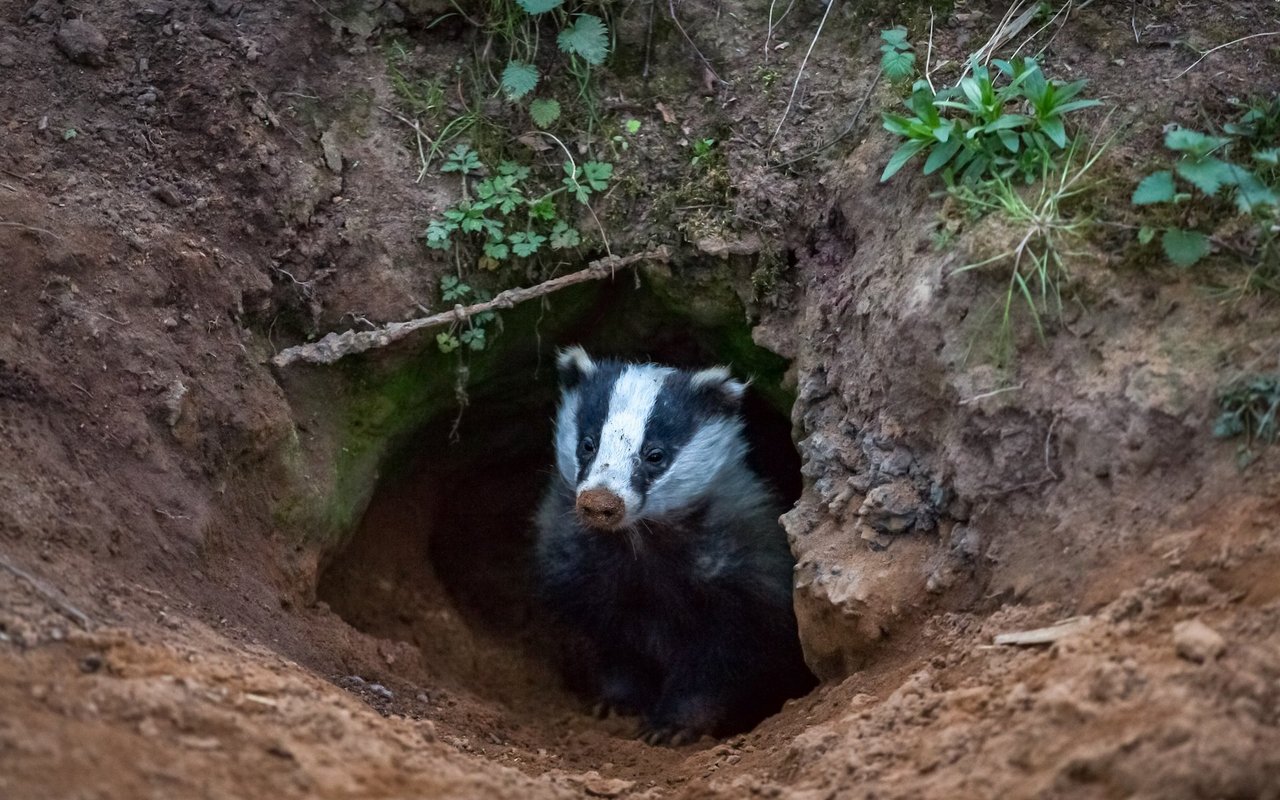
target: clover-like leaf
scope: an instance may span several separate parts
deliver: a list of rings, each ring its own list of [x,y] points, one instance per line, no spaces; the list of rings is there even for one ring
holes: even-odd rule
[[[436,335],[435,340],[440,351],[447,354],[457,349],[460,345],[459,339],[448,332],[443,332]]]
[[[579,231],[562,220],[557,222],[550,234],[550,246],[555,250],[559,250],[566,249],[578,246],[581,242],[581,237]]]
[[[547,241],[546,237],[531,230],[509,234],[508,240],[516,256],[525,257],[533,255]]]

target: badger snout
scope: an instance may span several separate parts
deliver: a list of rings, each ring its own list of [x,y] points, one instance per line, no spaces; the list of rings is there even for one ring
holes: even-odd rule
[[[623,499],[609,490],[601,488],[595,488],[578,493],[576,503],[576,511],[579,518],[583,523],[591,527],[604,530],[613,530],[621,526],[626,510]]]

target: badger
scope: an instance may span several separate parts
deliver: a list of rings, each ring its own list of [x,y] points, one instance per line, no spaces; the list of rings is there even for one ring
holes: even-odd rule
[[[722,366],[692,372],[665,366],[592,359],[581,347],[572,347],[557,356],[562,395],[555,420],[555,470],[537,511],[536,576],[543,603],[577,645],[575,661],[588,672],[587,689],[597,697],[596,712],[641,715],[640,736],[649,743],[679,745],[706,735],[723,736],[746,730],[815,684],[803,660],[792,602],[793,559],[778,520],[781,502],[747,465],[748,446],[740,410],[746,386]]]

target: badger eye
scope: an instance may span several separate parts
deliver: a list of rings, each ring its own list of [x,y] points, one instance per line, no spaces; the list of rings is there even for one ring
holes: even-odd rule
[[[580,452],[584,455],[590,455],[594,453],[596,449],[596,446],[593,438],[587,437],[582,440],[580,444]]]
[[[647,452],[645,456],[645,461],[652,465],[660,465],[665,461],[666,455],[663,450],[655,448]]]

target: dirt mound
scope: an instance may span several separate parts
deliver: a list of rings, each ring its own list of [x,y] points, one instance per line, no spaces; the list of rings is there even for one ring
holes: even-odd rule
[[[1003,374],[970,352],[994,282],[982,273],[951,274],[983,246],[982,231],[953,230],[922,177],[877,182],[892,145],[858,109],[895,103],[892,87],[876,82],[876,31],[899,13],[927,34],[929,12],[834,7],[793,104],[786,97],[824,8],[799,7],[772,26],[764,3],[680,4],[676,22],[628,7],[616,20],[624,41],[648,41],[644,65],[622,58],[606,79],[608,110],[643,118],[641,133],[615,153],[623,180],[600,207],[614,251],[670,243],[675,263],[610,285],[505,316],[504,348],[472,360],[469,386],[429,341],[330,368],[269,369],[273,352],[323,332],[419,315],[452,265],[425,256],[415,238],[457,190],[445,180],[424,179],[387,70],[387,41],[400,40],[418,68],[447,76],[473,55],[465,24],[426,3],[243,3],[220,0],[103,1],[88,9],[38,0],[0,8],[5,145],[0,153],[0,308],[0,794],[7,798],[138,797],[1280,797],[1280,506],[1273,453],[1240,472],[1230,446],[1208,438],[1214,389],[1224,372],[1275,367],[1280,330],[1267,297],[1217,303],[1188,274],[1136,267],[1123,241],[1072,276],[1082,302]],[[784,520],[797,558],[797,605],[807,657],[825,683],[745,736],[654,749],[634,739],[634,720],[593,718],[555,672],[556,646],[522,599],[527,511],[540,486],[552,379],[544,358],[568,340],[698,362],[723,358],[756,371],[772,476],[799,501]],[[1267,3],[1233,3],[1206,19],[1202,9],[1088,4],[1047,22],[1044,59],[1116,107],[1118,135],[1106,160],[1119,198],[1148,164],[1166,123],[1192,124],[1241,95],[1280,88],[1274,39],[1254,38],[1217,51],[1182,76],[1199,52],[1269,26]],[[934,59],[961,59],[987,37],[1006,9],[963,5],[935,12]],[[692,141],[714,137],[722,150],[714,169],[691,165]],[[472,403],[455,431],[459,397]]]

